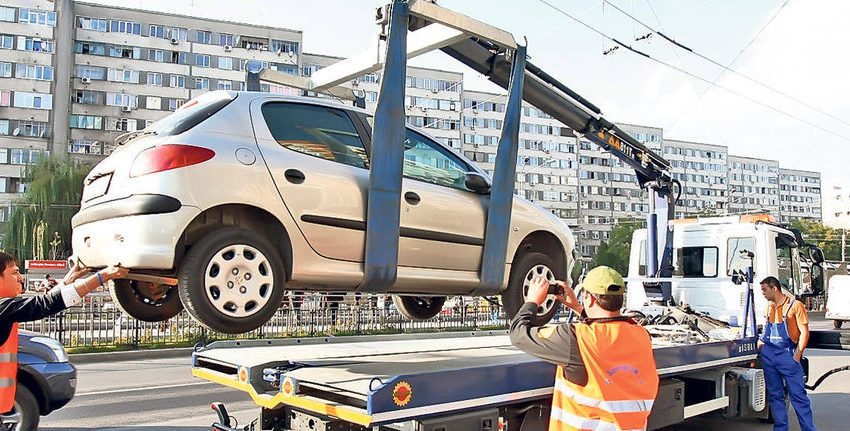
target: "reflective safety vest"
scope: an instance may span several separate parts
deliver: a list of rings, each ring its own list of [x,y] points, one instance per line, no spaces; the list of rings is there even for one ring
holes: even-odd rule
[[[0,348],[0,413],[5,413],[10,411],[14,408],[14,403],[16,387],[17,363],[18,343],[18,323],[13,323],[9,336],[5,343]]]
[[[643,328],[627,321],[608,321],[610,322],[580,323],[574,325],[579,349],[588,375],[587,385],[581,386],[570,382],[566,377],[563,365],[557,366],[549,431],[593,430],[598,431],[645,430],[650,412],[658,390],[659,379],[655,365],[649,333]]]

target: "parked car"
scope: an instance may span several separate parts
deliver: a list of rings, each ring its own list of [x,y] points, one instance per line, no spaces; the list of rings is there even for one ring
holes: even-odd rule
[[[60,342],[52,338],[28,331],[21,330],[19,334],[18,349],[18,372],[14,411],[11,415],[3,415],[3,423],[8,425],[16,422],[17,426],[13,428],[0,428],[16,431],[36,431],[40,417],[64,406],[73,398],[76,387],[76,369],[68,360],[68,356]]]
[[[80,210],[72,219],[75,258],[89,267],[99,267],[118,262],[132,270],[127,280],[117,280],[110,290],[118,306],[137,319],[152,321],[168,319],[185,307],[196,320],[217,332],[242,333],[263,325],[279,307],[285,289],[304,291],[354,291],[362,281],[371,138],[371,117],[367,112],[328,101],[268,94],[213,91],[188,102],[170,116],[119,140],[124,142],[86,176]],[[402,313],[411,318],[426,319],[438,314],[447,295],[469,295],[477,288],[489,196],[489,177],[472,162],[418,128],[406,128],[398,277],[390,292]],[[565,223],[551,213],[521,198],[514,198],[502,299],[510,316],[523,304],[528,281],[535,275],[565,280],[573,264],[574,237]],[[539,311],[539,320],[547,322],[555,310],[554,296]]]

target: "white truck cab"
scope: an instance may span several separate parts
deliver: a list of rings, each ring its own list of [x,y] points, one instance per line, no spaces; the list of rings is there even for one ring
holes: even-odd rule
[[[819,293],[822,288],[823,271],[819,263],[812,265],[814,283],[804,281],[800,260],[822,260],[822,251],[804,243],[799,233],[775,224],[769,215],[734,216],[673,220],[673,259],[672,298],[676,304],[685,304],[698,311],[734,326],[743,325],[747,283],[735,284],[732,277],[734,270],[745,270],[749,263],[740,253],[745,250],[753,253],[753,284],[756,316],[758,325],[764,324],[767,302],[760,291],[759,282],[767,276],[776,276],[787,292],[798,297]],[[646,228],[634,232],[631,245],[628,280],[632,286],[642,286],[641,282],[646,276]],[[627,292],[627,308],[639,310],[648,303],[643,288],[629,288]]]

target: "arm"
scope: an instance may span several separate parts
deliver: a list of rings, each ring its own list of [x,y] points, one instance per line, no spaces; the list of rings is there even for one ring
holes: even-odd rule
[[[528,301],[519,310],[511,323],[510,332],[510,337],[512,344],[522,351],[551,363],[564,365],[569,364],[572,350],[577,350],[572,325],[561,325],[553,327],[533,327],[531,321],[537,311],[538,305]]]
[[[798,312],[796,318],[798,328],[800,332],[800,335],[794,355],[794,359],[798,362],[800,362],[804,351],[806,349],[810,334],[808,326],[808,319],[806,311],[801,308]]]

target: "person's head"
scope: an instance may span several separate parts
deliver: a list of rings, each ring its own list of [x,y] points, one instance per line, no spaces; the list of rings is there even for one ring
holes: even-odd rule
[[[781,285],[778,279],[772,276],[768,276],[761,281],[760,285],[763,296],[769,301],[775,301],[782,298],[783,292],[782,294]]]
[[[587,273],[582,283],[583,289],[583,300],[584,306],[589,315],[599,312],[601,314],[609,314],[613,313],[618,314],[623,305],[624,301],[625,284],[620,274],[612,268],[605,266],[600,266],[593,269]]]
[[[0,297],[13,297],[22,293],[22,288],[23,278],[19,271],[17,259],[10,254],[4,251],[0,251],[0,275]]]

